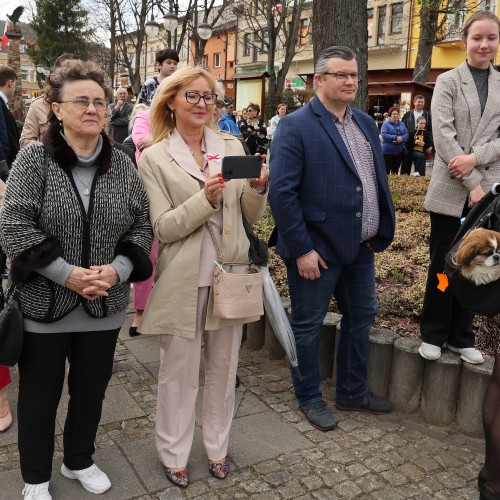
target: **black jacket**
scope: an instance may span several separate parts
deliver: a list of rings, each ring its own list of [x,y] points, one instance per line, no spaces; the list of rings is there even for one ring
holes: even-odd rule
[[[7,136],[9,145],[9,151],[8,155],[6,159],[9,166],[10,167],[14,161],[20,149],[20,133],[16,121],[14,117],[2,98],[0,96],[0,105],[4,119],[7,132]]]
[[[410,110],[404,114],[401,120],[405,125],[409,133],[409,135],[411,138],[416,129],[416,126],[414,114],[414,110]],[[426,129],[429,133],[431,144],[432,145],[433,136],[432,135],[432,128],[431,113],[425,109],[422,116],[426,118]]]

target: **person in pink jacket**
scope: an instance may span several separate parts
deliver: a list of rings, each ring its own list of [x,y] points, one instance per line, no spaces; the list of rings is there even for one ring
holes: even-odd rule
[[[132,139],[136,147],[135,155],[138,166],[141,154],[144,149],[149,147],[153,144],[150,125],[150,110],[148,109],[138,113],[135,119],[132,131]],[[130,336],[138,336],[137,328],[139,327],[144,310],[152,288],[154,273],[151,277],[144,281],[135,283],[133,289],[133,306],[136,312],[135,316],[129,331]],[[154,268],[156,263],[158,247],[158,241],[155,236],[152,246],[150,257]]]
[[[8,367],[0,366],[0,432],[6,431],[10,427],[12,423],[12,415],[9,406],[8,400],[7,387],[11,383],[9,369]]]

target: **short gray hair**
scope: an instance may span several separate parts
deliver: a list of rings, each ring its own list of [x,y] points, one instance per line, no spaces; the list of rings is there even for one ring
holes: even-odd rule
[[[115,95],[119,94],[118,93],[118,92],[123,91],[127,92],[128,95],[128,90],[124,87],[120,87],[116,89]]]
[[[342,59],[347,61],[356,60],[356,55],[354,51],[350,48],[345,46],[331,46],[321,52],[316,62],[315,69],[315,74],[320,74],[328,71],[328,61],[333,58],[337,58]]]

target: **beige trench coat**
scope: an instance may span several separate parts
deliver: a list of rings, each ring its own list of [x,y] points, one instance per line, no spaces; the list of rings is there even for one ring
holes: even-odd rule
[[[154,285],[141,321],[140,332],[147,334],[168,334],[191,338],[195,338],[199,270],[200,256],[204,224],[216,210],[209,203],[200,185],[205,179],[181,136],[175,130],[169,137],[144,151],[140,159],[139,172],[147,193],[150,207],[150,217],[154,232],[159,241],[158,256],[155,272]],[[225,184],[223,203],[223,230],[220,250],[225,261],[248,261],[249,242],[242,223],[242,211],[252,225],[261,218],[265,209],[267,195],[258,195],[247,180],[233,180]],[[208,154],[219,158],[209,161],[210,173],[220,172],[222,157],[244,154],[241,142],[230,135],[220,134],[205,127],[205,141]],[[255,321],[258,317],[235,320],[221,320],[212,316],[213,300],[210,295],[205,329],[212,330],[231,325]]]

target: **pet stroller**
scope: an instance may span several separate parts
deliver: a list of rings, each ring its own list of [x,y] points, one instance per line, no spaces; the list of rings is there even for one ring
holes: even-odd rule
[[[482,228],[500,232],[500,183],[496,183],[488,193],[472,208],[456,235],[445,260],[445,272],[448,278],[450,288],[462,307],[477,315],[486,316],[492,316],[500,313],[500,279],[484,285],[478,285],[463,277],[453,262],[453,256],[457,250],[463,237],[472,229]]]

